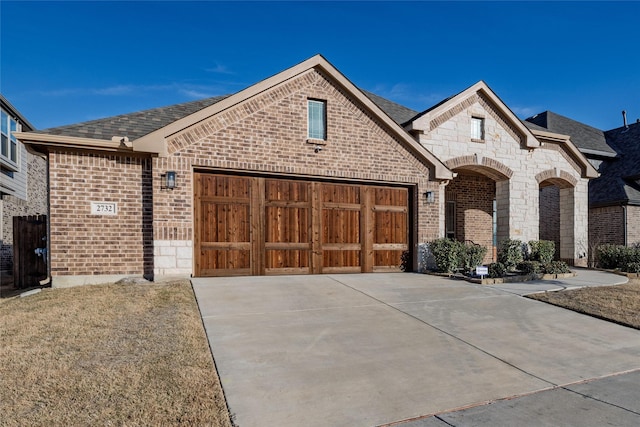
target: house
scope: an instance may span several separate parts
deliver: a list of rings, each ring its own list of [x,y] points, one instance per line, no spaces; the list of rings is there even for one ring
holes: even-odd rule
[[[43,155],[33,154],[16,138],[14,132],[29,132],[34,130],[33,126],[5,97],[0,94],[0,120],[1,130],[0,153],[0,273],[3,283],[11,281],[13,272],[13,216],[19,216],[47,214],[47,187],[46,160]]]
[[[187,276],[294,274],[397,271],[403,251],[411,252],[412,269],[418,270],[418,245],[445,235],[490,246],[507,237],[530,240],[539,238],[540,188],[555,187],[564,195],[557,220],[563,224],[560,246],[561,257],[579,265],[587,260],[587,182],[598,173],[565,135],[527,129],[483,81],[421,113],[360,90],[320,54],[234,94],[45,130],[18,133],[20,140],[48,156],[50,182],[50,263],[53,286],[106,282],[125,276],[170,277]]]
[[[589,182],[589,241],[592,248],[603,243],[629,245],[640,242],[640,122],[628,124],[624,113],[623,126],[607,131],[600,130],[550,111],[546,111],[526,119],[525,123],[530,127],[568,135],[579,149],[599,171],[601,176]]]

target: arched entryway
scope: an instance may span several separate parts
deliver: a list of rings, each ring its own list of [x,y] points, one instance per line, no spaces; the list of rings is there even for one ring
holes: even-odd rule
[[[488,248],[484,263],[495,261],[498,242],[508,236],[509,194],[509,179],[512,175],[512,171],[504,165],[490,158],[472,155],[452,159],[446,163],[457,175],[445,188],[444,210],[445,214],[445,236],[456,240],[478,244]]]
[[[536,176],[539,186],[539,239],[554,241],[556,247],[555,258],[566,262],[572,265],[574,261],[575,233],[575,191],[576,179],[564,171],[559,171],[554,168],[541,173]]]

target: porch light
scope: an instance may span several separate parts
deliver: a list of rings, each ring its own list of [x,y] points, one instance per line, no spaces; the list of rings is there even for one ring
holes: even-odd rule
[[[176,172],[174,171],[167,171],[165,175],[165,188],[173,190],[176,186]]]
[[[427,203],[434,203],[435,201],[435,196],[433,191],[428,191],[424,193],[424,196]]]

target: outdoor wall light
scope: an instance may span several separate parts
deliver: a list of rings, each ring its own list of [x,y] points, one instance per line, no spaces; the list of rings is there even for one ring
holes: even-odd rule
[[[435,195],[433,191],[426,191],[424,194],[425,199],[427,203],[434,203],[435,201]]]
[[[176,186],[176,172],[174,171],[167,171],[164,177],[164,184],[165,184],[164,188],[173,190]]]

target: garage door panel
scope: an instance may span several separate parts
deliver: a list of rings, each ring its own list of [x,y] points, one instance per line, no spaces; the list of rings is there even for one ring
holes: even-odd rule
[[[309,215],[310,209],[306,208],[266,206],[265,222],[266,234],[265,232],[266,242],[310,242],[310,220]]]
[[[283,274],[336,273],[380,271],[397,271],[402,253],[408,246],[408,189],[402,188],[267,178],[257,178],[195,173],[195,229],[196,275]]]
[[[250,242],[250,213],[248,204],[213,203],[204,201],[201,204],[201,217],[203,222],[203,226],[201,236],[203,242]]]
[[[215,275],[216,270],[219,274],[229,275],[242,275],[249,274],[250,268],[251,250],[225,249],[205,249],[200,250],[200,267],[202,275]]]
[[[323,229],[322,244],[329,243],[360,243],[360,211],[348,211],[336,209],[324,209],[322,219]]]

